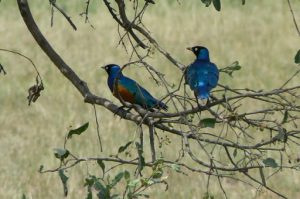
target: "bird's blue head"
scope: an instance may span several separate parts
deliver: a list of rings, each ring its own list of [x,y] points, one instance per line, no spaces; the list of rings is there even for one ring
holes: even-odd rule
[[[193,52],[196,56],[198,60],[209,61],[210,61],[209,54],[209,52],[207,48],[202,46],[196,46],[187,48],[189,50]]]
[[[114,75],[119,74],[117,73],[121,70],[120,66],[119,66],[115,64],[109,64],[107,65],[102,67],[108,74],[109,75]]]

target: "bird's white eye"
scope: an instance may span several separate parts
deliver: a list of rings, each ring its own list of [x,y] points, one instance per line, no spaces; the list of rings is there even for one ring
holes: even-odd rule
[[[193,49],[196,51],[198,51],[198,48]]]

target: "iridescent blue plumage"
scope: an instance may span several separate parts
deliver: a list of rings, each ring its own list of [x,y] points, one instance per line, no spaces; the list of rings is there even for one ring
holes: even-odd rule
[[[156,99],[145,89],[141,86],[135,81],[123,75],[119,66],[115,64],[110,64],[102,68],[104,68],[108,74],[108,78],[107,82],[110,89],[114,96],[118,98],[118,99],[122,98],[124,101],[139,105],[146,109],[152,110],[154,108],[167,110],[168,107],[163,103],[160,101]],[[117,89],[114,89],[115,85],[115,80],[118,79]]]
[[[201,99],[208,99],[210,94],[210,92],[213,88],[217,86],[218,81],[219,77],[219,72],[215,64],[211,62],[210,63],[209,53],[208,49],[204,47],[200,46],[196,46],[191,48],[187,48],[187,49],[192,51],[196,56],[196,60],[191,64],[188,67],[185,72],[185,80],[186,82],[194,92],[197,97]]]

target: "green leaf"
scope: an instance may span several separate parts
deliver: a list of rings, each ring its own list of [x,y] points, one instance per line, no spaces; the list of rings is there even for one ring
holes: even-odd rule
[[[101,189],[98,193],[97,196],[99,197],[97,198],[104,199],[111,199],[109,190],[104,188],[105,189]]]
[[[90,178],[86,178],[85,181],[84,187],[85,186],[89,186],[89,187],[93,185],[95,181],[96,180],[92,177],[88,177]]]
[[[61,160],[62,161],[67,158],[69,154],[70,154],[68,150],[61,148],[55,148],[54,151],[55,151],[54,153],[55,157]]]
[[[99,199],[109,199],[106,195],[106,193],[102,191],[99,191],[97,195]]]
[[[132,195],[132,198],[138,198],[142,197],[146,198],[150,198],[150,196],[146,194],[139,193],[135,193],[137,194]]]
[[[200,122],[201,127],[204,128],[208,127],[213,128],[215,127],[216,119],[214,118],[204,118],[206,119],[202,119]]]
[[[99,191],[97,195],[99,197],[97,198],[106,199],[111,199],[110,194],[109,186],[107,186],[107,187],[102,184],[96,176],[90,176],[90,177],[86,179],[85,187],[88,184],[89,187],[93,186],[95,189],[95,190]]]
[[[124,151],[134,142],[130,141],[123,146],[119,147],[118,152],[118,153],[122,153]]]
[[[213,4],[216,10],[219,11],[221,10],[221,4],[220,0],[213,0]]]
[[[260,167],[259,170],[260,175],[261,177],[262,183],[265,187],[266,186],[266,182],[265,177],[263,172],[263,168]]]
[[[91,199],[93,198],[92,191],[92,187],[94,184],[95,180],[96,180],[98,179],[94,176],[88,176],[90,177],[85,179],[85,183],[84,186],[87,186],[87,191],[88,193],[86,199]]]
[[[161,165],[163,165],[164,161],[164,159],[163,158],[160,158],[156,159],[156,160],[153,164],[153,165],[155,168]]]
[[[279,167],[278,166],[278,164],[276,162],[273,158],[267,158],[263,160],[263,164],[264,162],[265,166],[269,166],[273,168]]]
[[[23,192],[22,197],[22,199],[26,199],[26,196]],[[1,2],[1,1],[0,0],[0,2]]]
[[[141,145],[137,142],[135,142],[136,147],[138,152],[139,161],[138,168],[139,173],[142,171],[145,165],[145,160],[143,156],[143,150]]]
[[[188,122],[193,122],[193,120],[195,116],[194,114],[190,114],[187,116]]]
[[[181,168],[180,165],[176,164],[172,164],[171,167],[174,171],[179,172],[181,172]]]
[[[212,0],[201,0],[203,4],[204,3],[206,6],[207,7],[211,4]]]
[[[132,188],[136,187],[140,181],[140,179],[135,179],[131,180],[128,184],[129,187]]]
[[[188,175],[181,170],[181,166],[177,164],[171,164],[171,168],[178,173],[182,174],[187,176]]]
[[[108,191],[104,185],[101,185],[103,184],[99,181],[96,181],[94,185],[94,187],[96,190],[103,191],[103,193],[105,192],[109,192]]]
[[[286,123],[288,118],[288,112],[287,109],[284,113],[284,115],[283,119],[281,123],[282,124]]]
[[[124,177],[127,182],[127,185],[129,183],[130,179],[130,174],[126,169],[124,172]]]
[[[76,129],[70,130],[67,136],[68,139],[72,137],[72,135],[76,134],[79,135],[83,133],[85,131],[86,131],[89,125],[89,122],[85,123],[85,124],[81,126]]]
[[[40,165],[39,172],[42,172],[44,168],[44,165]]]
[[[236,157],[237,155],[237,149],[235,148],[233,152],[233,157]]]
[[[219,70],[219,72],[223,72],[227,74],[232,77],[233,77],[232,73],[241,69],[241,66],[240,66],[238,61],[233,62],[231,65],[230,65],[226,67]]]
[[[86,198],[87,199],[92,199],[93,198],[91,190],[89,192],[88,190],[88,194]]]
[[[64,191],[64,196],[66,197],[68,195],[68,191],[67,182],[69,178],[64,174],[64,170],[60,169],[58,173],[59,173],[59,176],[62,182]]]
[[[247,0],[242,0],[242,5],[245,5],[246,1]]]
[[[110,185],[108,186],[111,188],[113,188],[124,176],[124,172],[122,171],[123,172],[119,172],[112,181]]]
[[[296,54],[294,59],[296,64],[300,64],[300,48]]]
[[[278,134],[274,137],[278,139],[276,140],[279,140],[283,142],[286,142],[287,140],[287,136],[286,132],[287,132],[285,128],[282,128],[282,127],[278,125],[277,128],[278,126]]]
[[[113,195],[108,199],[120,199],[119,194],[115,194]]]
[[[214,196],[208,192],[206,192],[202,198],[203,199],[214,199]]]
[[[105,165],[102,160],[97,160],[97,163],[101,168],[104,175],[105,169]]]
[[[161,178],[163,174],[163,170],[162,169],[158,169],[156,170],[152,173],[152,177],[155,178]]]
[[[156,181],[152,178],[142,178],[141,180],[142,186],[145,186],[146,187],[154,184],[155,182]]]

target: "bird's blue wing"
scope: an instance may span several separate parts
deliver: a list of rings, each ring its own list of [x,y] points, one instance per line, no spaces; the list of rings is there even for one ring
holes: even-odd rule
[[[186,81],[189,85],[192,90],[201,98],[206,98],[209,96],[209,92],[212,88],[216,87],[219,77],[219,72],[215,64],[212,63],[207,61],[201,61],[197,60],[189,66],[186,72],[185,77]]]
[[[148,91],[141,86],[135,81],[125,76],[123,76],[120,80],[120,84],[127,89],[128,89],[128,91],[134,95],[134,99],[135,103],[140,105],[144,107],[145,108],[152,108],[160,103],[159,102],[159,101],[152,96]]]
[[[185,77],[187,82],[190,86],[192,90],[196,89],[199,85],[199,84],[203,84],[207,85],[212,88],[214,88],[217,84],[219,77],[219,72],[215,64],[208,62],[199,62],[197,61],[195,62],[189,66],[186,72]]]
[[[206,66],[202,63],[194,62],[194,63],[190,65],[187,71],[186,77],[187,81],[190,86],[191,89],[194,90],[200,86],[202,85],[206,85],[208,81],[208,76],[207,78],[208,71],[206,70]]]
[[[216,65],[212,63],[211,62],[207,68],[208,74],[207,79],[208,77],[208,85],[210,88],[211,89],[217,86],[217,85],[219,78],[219,71],[216,66]]]

